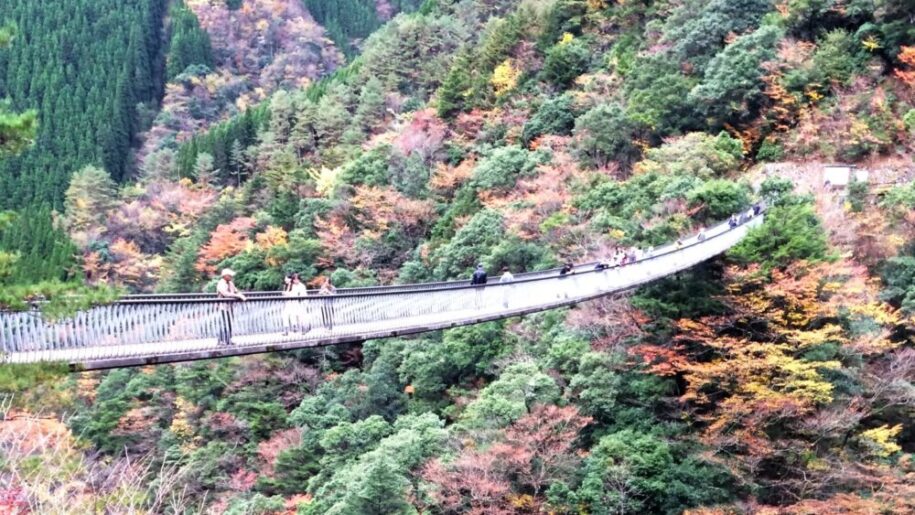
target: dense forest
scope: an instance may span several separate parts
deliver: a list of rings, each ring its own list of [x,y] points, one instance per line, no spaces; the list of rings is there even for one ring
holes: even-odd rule
[[[305,5],[314,18],[324,26],[330,36],[347,55],[353,55],[358,52],[360,42],[393,16],[400,12],[409,12],[418,8],[423,0],[345,0],[330,2],[323,0],[304,0]]]
[[[65,375],[56,367],[0,367],[0,389],[11,394],[0,422],[0,510],[45,513],[111,512],[273,514],[913,513],[915,503],[915,7],[911,0],[632,0],[427,0],[423,2],[284,0],[187,1],[171,5],[169,40],[106,58],[90,79],[136,77],[138,52],[146,54],[150,79],[131,94],[134,106],[166,84],[147,126],[125,114],[122,161],[88,151],[61,172],[59,189],[29,191],[50,176],[19,165],[111,121],[100,111],[78,110],[80,118],[49,118],[46,102],[21,100],[55,73],[63,39],[28,27],[60,27],[59,12],[20,2],[14,38],[0,52],[0,89],[14,100],[0,112],[0,122],[39,111],[36,144],[17,157],[5,152],[2,182],[26,190],[16,201],[48,200],[28,222],[5,219],[0,244],[0,285],[48,279],[22,269],[25,255],[57,260],[89,300],[119,292],[213,291],[216,271],[230,266],[241,289],[279,290],[285,274],[300,273],[313,287],[329,280],[338,287],[468,278],[475,265],[518,273],[598,258],[614,247],[652,247],[699,230],[761,200],[769,206],[765,222],[726,255],[633,292],[558,310],[406,338],[183,364]],[[165,9],[112,5],[103,16],[143,16],[85,42],[87,51],[126,30],[125,42],[164,27]],[[843,188],[824,182],[824,163],[853,164],[870,175]],[[25,245],[30,232],[50,234],[58,246]],[[65,19],[85,23],[96,4]],[[10,295],[0,295],[0,306],[17,307]]]
[[[38,109],[39,129],[34,148],[3,162],[0,174],[0,208],[16,208],[44,201],[59,209],[72,172],[87,163],[102,166],[114,177],[120,179],[130,171],[129,152],[136,132],[143,123],[139,104],[154,103],[161,89],[161,29],[166,2],[159,0],[145,0],[125,5],[121,2],[77,0],[42,2],[4,0],[0,5],[4,21],[14,23],[19,35],[15,43],[0,54],[0,93],[9,98],[13,109]]]

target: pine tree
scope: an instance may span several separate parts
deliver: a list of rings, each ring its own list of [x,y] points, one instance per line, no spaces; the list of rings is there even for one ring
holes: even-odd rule
[[[229,156],[231,173],[236,179],[236,186],[240,187],[242,178],[247,174],[247,164],[243,148],[239,140],[238,139],[234,139],[231,146]]]
[[[194,167],[194,176],[197,180],[197,182],[203,185],[210,185],[215,184],[217,176],[219,171],[215,168],[213,155],[204,152],[197,155]]]

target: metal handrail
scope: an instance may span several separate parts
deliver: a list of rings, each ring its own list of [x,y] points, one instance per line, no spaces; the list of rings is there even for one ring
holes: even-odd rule
[[[378,294],[403,291],[419,291],[449,289],[471,287],[468,279],[397,285],[377,286],[346,288],[338,288],[335,295],[355,295]],[[150,294],[134,294],[125,296],[117,302],[164,302],[200,300],[217,302],[222,301],[233,301],[233,299],[219,299],[215,293]],[[514,274],[514,282],[556,277],[561,269],[556,267],[550,269]],[[250,299],[259,298],[270,299],[289,298],[282,296],[282,292],[274,291],[252,291],[243,293]],[[720,234],[723,230],[730,229],[729,222],[724,220],[706,231],[707,239],[712,238]],[[655,257],[677,250],[675,243],[671,243],[655,249],[651,255]],[[597,262],[589,262],[574,266],[575,273],[581,273],[593,270]],[[690,243],[684,243],[681,248],[698,243],[697,235],[685,239]],[[314,296],[319,295],[319,290],[309,289],[306,296]],[[640,262],[651,257],[641,257]],[[492,279],[499,279],[496,275]]]

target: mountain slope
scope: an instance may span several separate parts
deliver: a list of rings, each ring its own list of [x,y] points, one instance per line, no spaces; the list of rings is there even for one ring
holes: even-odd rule
[[[172,511],[200,505],[215,513],[811,513],[910,513],[914,507],[915,384],[915,188],[910,174],[915,126],[915,43],[909,1],[778,4],[765,0],[668,2],[437,0],[389,22],[365,41],[360,59],[301,90],[279,90],[263,107],[240,114],[177,146],[177,161],[115,193],[101,171],[78,174],[65,217],[90,279],[139,291],[212,289],[215,270],[232,267],[242,288],[278,289],[285,273],[301,273],[309,283],[343,286],[465,277],[479,261],[494,275],[604,257],[618,248],[657,246],[764,200],[770,206],[765,224],[728,255],[625,296],[532,316],[402,339],[225,360],[94,374],[19,389],[21,406],[77,412],[68,429],[103,457],[73,469],[82,481],[92,470],[125,471],[127,461],[142,455],[153,467],[121,474],[101,491],[119,507],[161,512],[162,485],[183,484]],[[870,184],[824,185],[823,162],[846,160],[873,172]],[[25,499],[37,499],[55,480],[39,475],[14,483]],[[26,457],[48,463],[60,462],[49,445]]]

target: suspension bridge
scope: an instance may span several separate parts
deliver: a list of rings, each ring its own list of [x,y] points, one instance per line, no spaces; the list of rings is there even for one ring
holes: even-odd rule
[[[420,333],[480,323],[553,309],[628,290],[684,270],[723,253],[740,241],[750,229],[762,223],[763,215],[757,215],[732,228],[726,221],[698,235],[656,249],[635,262],[599,270],[593,264],[578,266],[574,273],[560,276],[558,269],[519,274],[513,282],[471,286],[468,281],[458,281],[344,289],[325,296],[284,297],[278,292],[253,292],[246,301],[219,299],[214,294],[134,295],[57,320],[46,319],[39,309],[0,312],[0,363],[67,362],[73,371],[132,367],[325,346]]]

